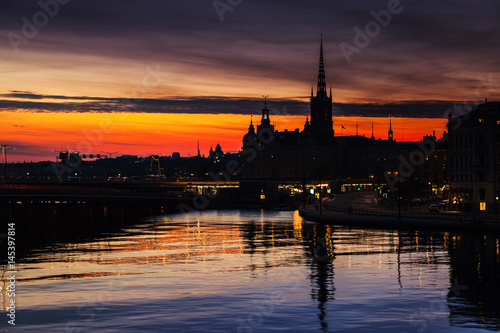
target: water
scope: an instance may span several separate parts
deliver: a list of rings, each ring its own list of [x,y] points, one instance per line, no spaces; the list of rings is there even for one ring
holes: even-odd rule
[[[500,273],[499,236],[493,235],[413,231],[372,230],[323,225],[304,221],[294,212],[228,211],[211,211],[149,218],[134,226],[82,243],[58,244],[33,251],[19,264],[16,291],[16,332],[323,332],[484,332],[488,330],[500,330]],[[5,318],[0,323],[2,329],[12,329]],[[7,300],[4,283],[2,301],[5,310]]]

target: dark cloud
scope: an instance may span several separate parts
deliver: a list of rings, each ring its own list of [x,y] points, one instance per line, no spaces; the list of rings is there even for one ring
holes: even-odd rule
[[[156,113],[197,114],[259,114],[262,107],[262,100],[258,99],[229,98],[221,97],[200,97],[165,99],[123,99],[96,97],[74,96],[59,96],[35,94],[28,92],[13,92],[2,96],[7,97],[15,97],[22,100],[0,100],[0,110],[8,111],[21,109],[40,112],[123,112]],[[377,104],[347,103],[334,103],[334,112],[335,116],[408,117],[444,118],[452,107],[464,104],[462,103],[447,101],[407,101],[405,102]],[[269,107],[272,115],[306,115],[309,108],[309,103],[293,100],[282,100],[269,101]],[[83,102],[40,102],[44,99],[78,100]]]
[[[29,99],[27,100],[33,99],[37,100],[44,99],[51,99],[72,100],[112,100],[109,98],[96,97],[78,96],[73,96],[53,95],[49,95],[37,94],[29,92],[21,91],[13,91],[9,93],[0,94],[1,97],[13,98],[22,99]]]

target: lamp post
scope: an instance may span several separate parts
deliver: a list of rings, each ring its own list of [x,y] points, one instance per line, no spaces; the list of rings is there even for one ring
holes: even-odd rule
[[[112,158],[112,155],[117,154],[121,153],[120,152],[120,151],[113,152],[109,152],[101,151],[101,153],[103,153],[108,154],[110,159]]]
[[[2,174],[4,181],[6,177],[6,173],[7,155],[7,151],[16,149],[14,148],[9,148],[9,146],[7,145],[1,145],[2,153],[3,168],[3,172]]]

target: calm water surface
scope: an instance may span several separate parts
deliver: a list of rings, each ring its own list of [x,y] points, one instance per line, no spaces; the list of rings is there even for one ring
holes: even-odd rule
[[[149,218],[134,226],[82,243],[58,244],[31,252],[19,266],[16,297],[17,311],[16,326],[14,330],[2,320],[0,328],[18,332],[325,332],[483,332],[500,329],[500,276],[499,235],[483,234],[353,229],[339,226],[326,226],[304,221],[295,212],[212,211]],[[2,300],[5,311],[6,299],[4,283]]]

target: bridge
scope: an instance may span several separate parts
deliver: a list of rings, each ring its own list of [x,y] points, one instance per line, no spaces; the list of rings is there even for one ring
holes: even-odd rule
[[[196,200],[204,199],[207,204],[201,208],[219,208],[230,205],[238,197],[234,193],[237,189],[238,183],[204,182],[172,182],[112,183],[106,182],[38,183],[24,183],[0,184],[0,220],[16,224],[18,234],[22,234],[19,238],[29,243],[41,235],[46,238],[48,234],[52,242],[58,240],[60,235],[65,234],[83,235],[104,229],[108,226],[122,226],[130,222],[137,223],[138,219],[142,217],[200,209],[196,204]],[[1,233],[5,233],[7,223],[3,223]]]
[[[196,195],[208,196],[215,198],[221,195],[225,190],[237,188],[238,183],[206,182],[174,182],[110,183],[77,182],[72,184],[42,183],[20,184],[0,184],[0,216],[7,214],[9,221],[15,216],[34,210],[37,214],[49,207],[54,214],[64,211],[67,206],[81,213],[83,208],[85,218],[104,217],[118,217],[161,214],[168,212],[176,212],[181,204],[188,205]],[[215,203],[221,200],[211,200]]]

